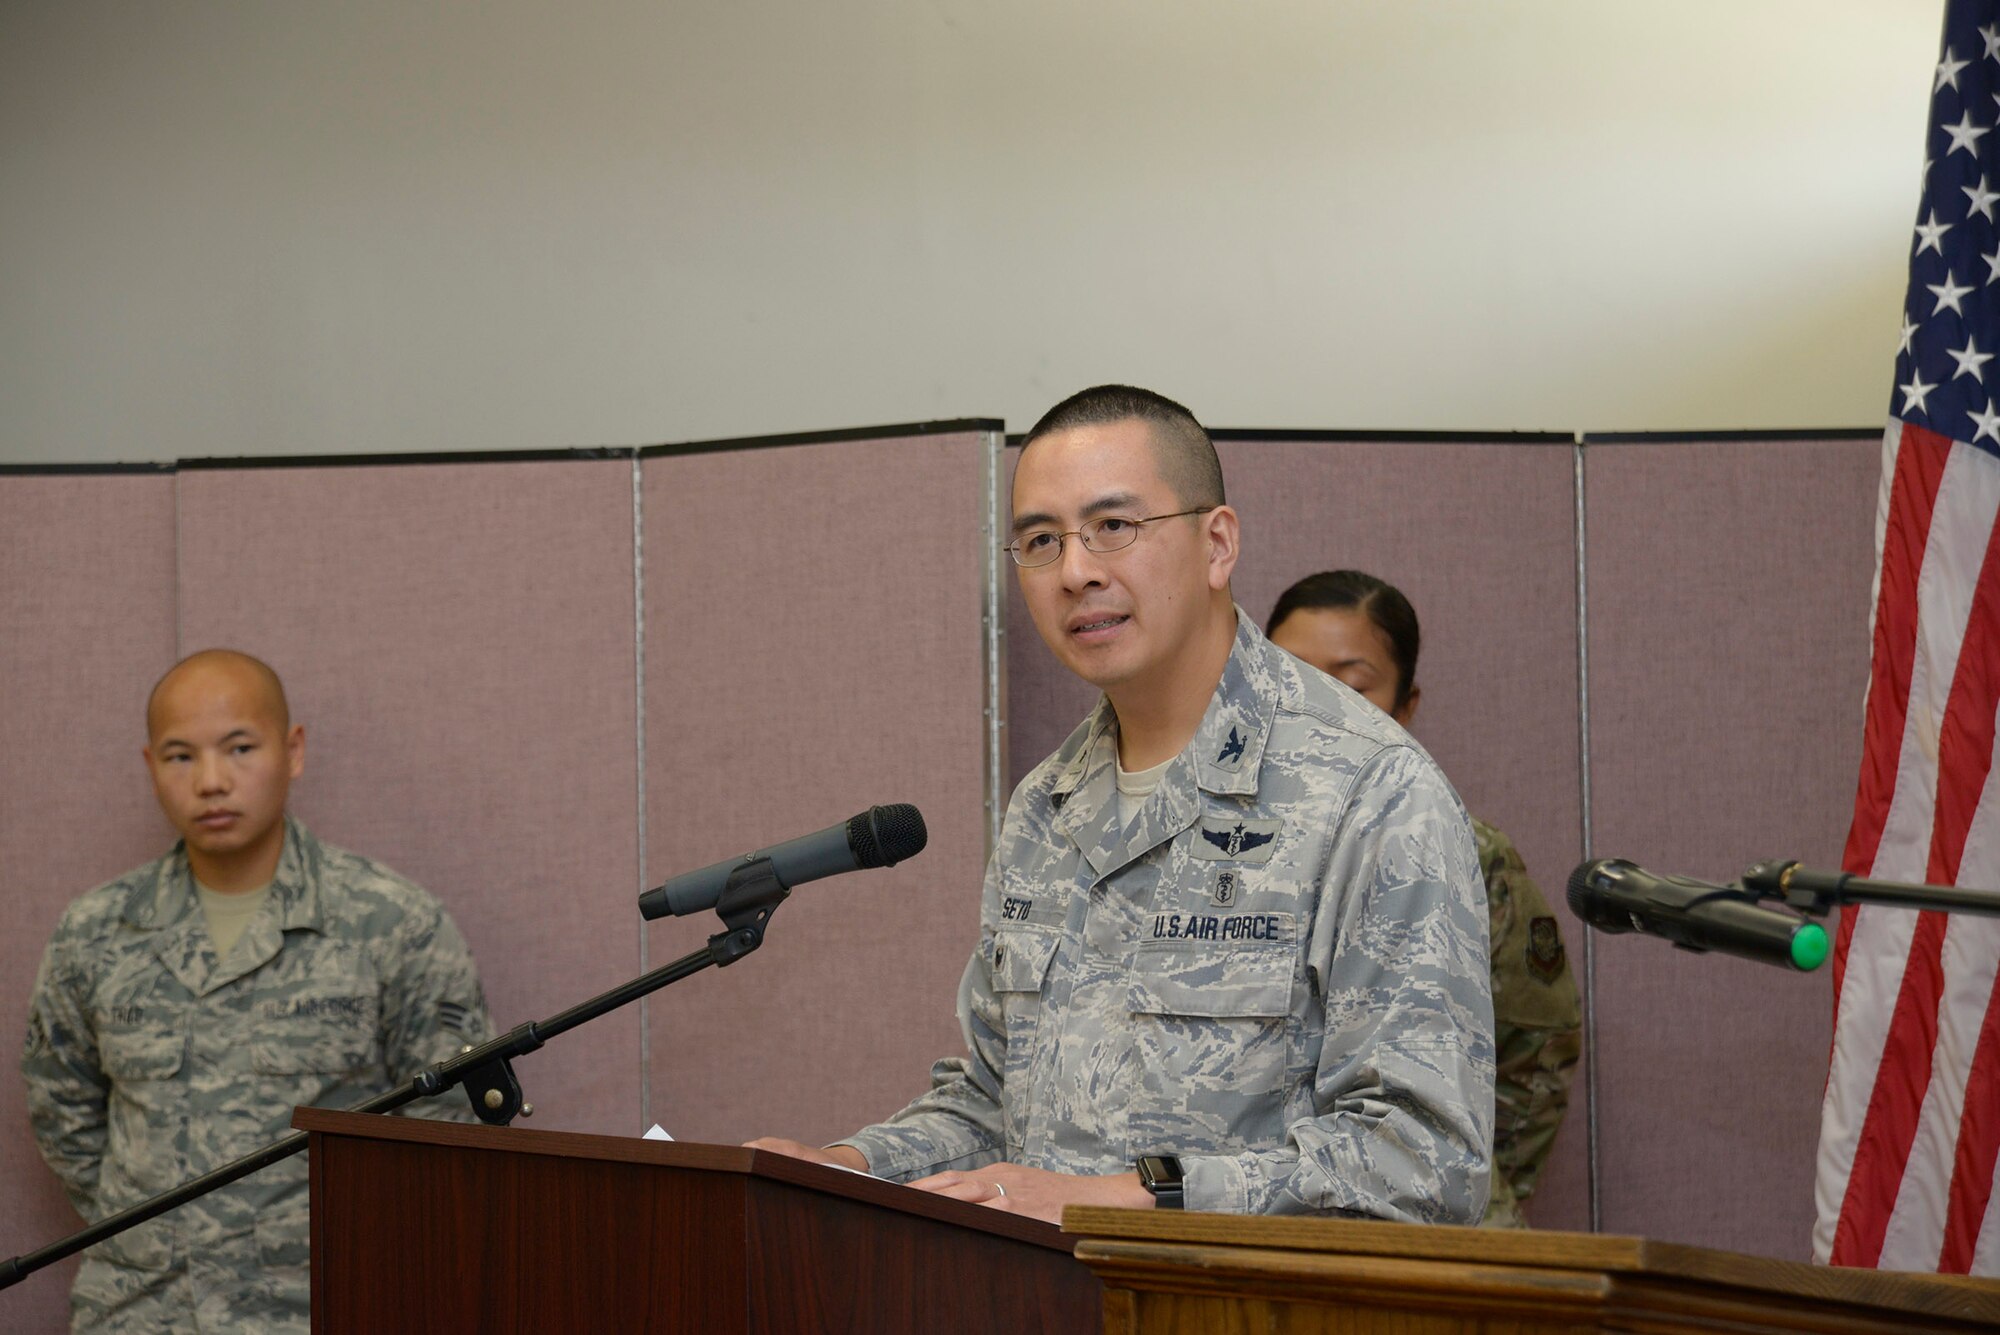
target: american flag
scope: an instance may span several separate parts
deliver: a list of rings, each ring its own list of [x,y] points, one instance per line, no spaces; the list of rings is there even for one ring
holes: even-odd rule
[[[1926,132],[1927,147],[1877,511],[1877,569],[1862,769],[1844,863],[1851,872],[1892,880],[2000,888],[2000,780],[1990,784],[2000,690],[2000,198],[2000,3],[1949,4]],[[1892,1269],[2000,1274],[2000,1198],[1993,1190],[2000,1135],[2000,919],[1867,907],[1843,912],[1834,952],[1835,1027],[1817,1163],[1814,1256],[1825,1263]]]

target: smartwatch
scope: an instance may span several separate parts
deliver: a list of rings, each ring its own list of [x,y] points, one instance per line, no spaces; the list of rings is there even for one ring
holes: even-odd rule
[[[1142,1186],[1154,1197],[1156,1208],[1184,1209],[1184,1175],[1182,1163],[1178,1157],[1170,1155],[1147,1155],[1137,1158],[1135,1166]]]

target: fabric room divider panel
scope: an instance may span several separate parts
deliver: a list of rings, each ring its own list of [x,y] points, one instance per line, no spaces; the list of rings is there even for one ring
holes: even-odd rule
[[[0,782],[1,1024],[18,1033],[40,948],[68,900],[169,845],[138,760],[144,692],[176,655],[220,642],[267,656],[285,676],[310,745],[294,808],[321,834],[408,873],[446,901],[477,951],[499,1025],[537,1018],[694,947],[714,918],[642,926],[635,893],[670,874],[829,825],[875,802],[915,801],[928,817],[932,846],[906,866],[804,886],[776,916],[765,951],[563,1037],[518,1065],[541,1126],[632,1134],[654,1119],[684,1139],[829,1138],[891,1112],[924,1086],[930,1060],[961,1050],[952,1004],[969,949],[994,808],[1095,700],[1052,661],[1021,608],[994,514],[1007,506],[997,422],[974,421],[650,450],[278,461],[133,470],[0,469],[0,742],[14,762]],[[1582,857],[1586,778],[1593,854],[1723,880],[1761,856],[1838,861],[1858,762],[1880,435],[1832,432],[1594,438],[1223,432],[1217,438],[1245,535],[1236,596],[1260,622],[1283,586],[1308,571],[1355,565],[1403,586],[1423,615],[1425,700],[1414,729],[1476,812],[1512,834],[1562,920],[1581,977],[1584,931],[1561,905],[1567,871]],[[1581,1081],[1533,1218],[1543,1228],[1589,1226],[1588,1128],[1596,1115],[1603,1229],[1787,1257],[1803,1257],[1828,1022],[1827,981],[1629,938],[1595,938],[1595,1110]],[[0,1181],[22,1186],[0,1214],[0,1252],[18,1252],[70,1231],[75,1220],[28,1138],[18,1081],[0,1081]],[[70,1266],[0,1296],[1,1325],[60,1329]],[[1578,620],[1587,625],[1588,682],[1578,680]]]
[[[543,1018],[638,971],[632,459],[618,458],[509,456],[495,462],[431,456],[415,463],[217,467],[183,464],[179,480],[181,642],[186,651],[222,644],[266,657],[286,680],[295,718],[307,727],[307,770],[294,790],[294,811],[323,838],[381,861],[437,894],[472,943],[497,1027]],[[639,1015],[630,1007],[570,1033],[516,1064],[538,1127],[637,1134]]]
[[[1838,866],[1854,799],[1869,656],[1869,600],[1881,434],[1732,435],[1588,438],[1585,485],[1593,854],[1626,858],[1650,870],[1727,882],[1756,860],[1783,857],[1820,867]],[[1830,1034],[1829,972],[1803,976],[1749,961],[1678,951],[1656,938],[1598,936],[1595,967],[1602,1228],[1803,1261],[1809,1255],[1813,1164]]]
[[[158,855],[174,838],[153,800],[142,760],[145,695],[175,657],[173,476],[161,470],[84,469],[61,473],[0,469],[0,752],[9,758],[0,782],[0,1029],[7,1037],[5,1076],[0,1078],[0,1255],[13,1256],[68,1234],[82,1225],[30,1136],[18,1061],[31,989],[43,949],[65,906],[84,891]],[[0,1296],[0,1326],[23,1331],[67,1329],[67,1292],[76,1267],[73,1260],[47,1269]]]
[[[821,1142],[891,1113],[925,1088],[932,1060],[964,1049],[953,1013],[958,981],[977,938],[977,908],[987,844],[991,727],[988,669],[997,667],[998,629],[984,620],[999,548],[991,521],[1000,424],[974,421],[903,429],[647,450],[643,465],[646,876],[651,881],[828,826],[876,803],[915,802],[928,821],[929,849],[902,866],[804,885],[776,915],[760,953],[672,988],[648,1001],[650,1114],[678,1138],[729,1142],[768,1133]],[[654,925],[647,952],[655,965],[694,948],[717,927],[713,914]]]

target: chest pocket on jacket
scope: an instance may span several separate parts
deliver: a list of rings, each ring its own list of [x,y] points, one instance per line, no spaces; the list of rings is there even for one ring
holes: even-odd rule
[[[1001,1014],[1007,1045],[1003,1069],[1006,1093],[1003,1103],[1003,1132],[1010,1155],[1019,1153],[1029,1113],[1028,1104],[1033,1092],[1038,1032],[1048,974],[1062,936],[1054,931],[1025,928],[998,930],[993,939],[991,965],[992,986]]]
[[[1135,1013],[1177,1017],[1282,1019],[1290,1014],[1294,951],[1288,940],[1218,948],[1208,944],[1145,943],[1137,951],[1128,989],[1128,1008]]]
[[[1267,1097],[1286,1087],[1291,1055],[1290,1034],[1296,951],[1288,929],[1277,939],[1246,941],[1145,941],[1137,948],[1128,978],[1127,1005],[1133,1019],[1141,1092],[1133,1113],[1135,1125],[1160,1135],[1186,1135],[1190,1145],[1245,1135],[1260,1118],[1276,1116],[1275,1102]]]
[[[178,1072],[183,1062],[185,1041],[178,1029],[135,1027],[104,1027],[98,1037],[100,1060],[104,1071],[116,1083],[171,1080]]]
[[[995,932],[992,976],[995,993],[1039,993],[1059,941],[1058,935],[1052,932],[1029,929],[1012,929]]]
[[[1025,1075],[1032,1052],[1042,1007],[1044,984],[1061,937],[1055,932],[1030,929],[1011,929],[996,932],[993,940],[992,985],[1003,1015],[1008,1046],[1006,1073],[1011,1087],[1015,1077]]]
[[[380,1026],[377,997],[348,991],[312,991],[264,1001],[259,1007],[257,1036],[250,1045],[250,1058],[253,1070],[270,1075],[341,1074],[373,1064]]]

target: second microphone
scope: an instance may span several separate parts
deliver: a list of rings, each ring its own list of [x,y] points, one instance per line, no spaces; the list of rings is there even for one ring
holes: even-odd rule
[[[1652,874],[1625,860],[1606,858],[1578,865],[1570,877],[1567,897],[1572,910],[1589,925],[1607,933],[1639,932],[1664,938],[1692,951],[1713,951],[1805,971],[1816,969],[1828,954],[1828,939],[1822,925],[1759,905],[1740,887],[1718,886],[1686,878]]]
[[[911,803],[876,806],[826,829],[674,877],[639,896],[641,916],[649,921],[665,916],[682,916],[714,909],[732,873],[758,859],[768,859],[777,878],[788,888],[813,880],[857,870],[894,865],[922,851],[927,845],[927,829],[921,813]]]

